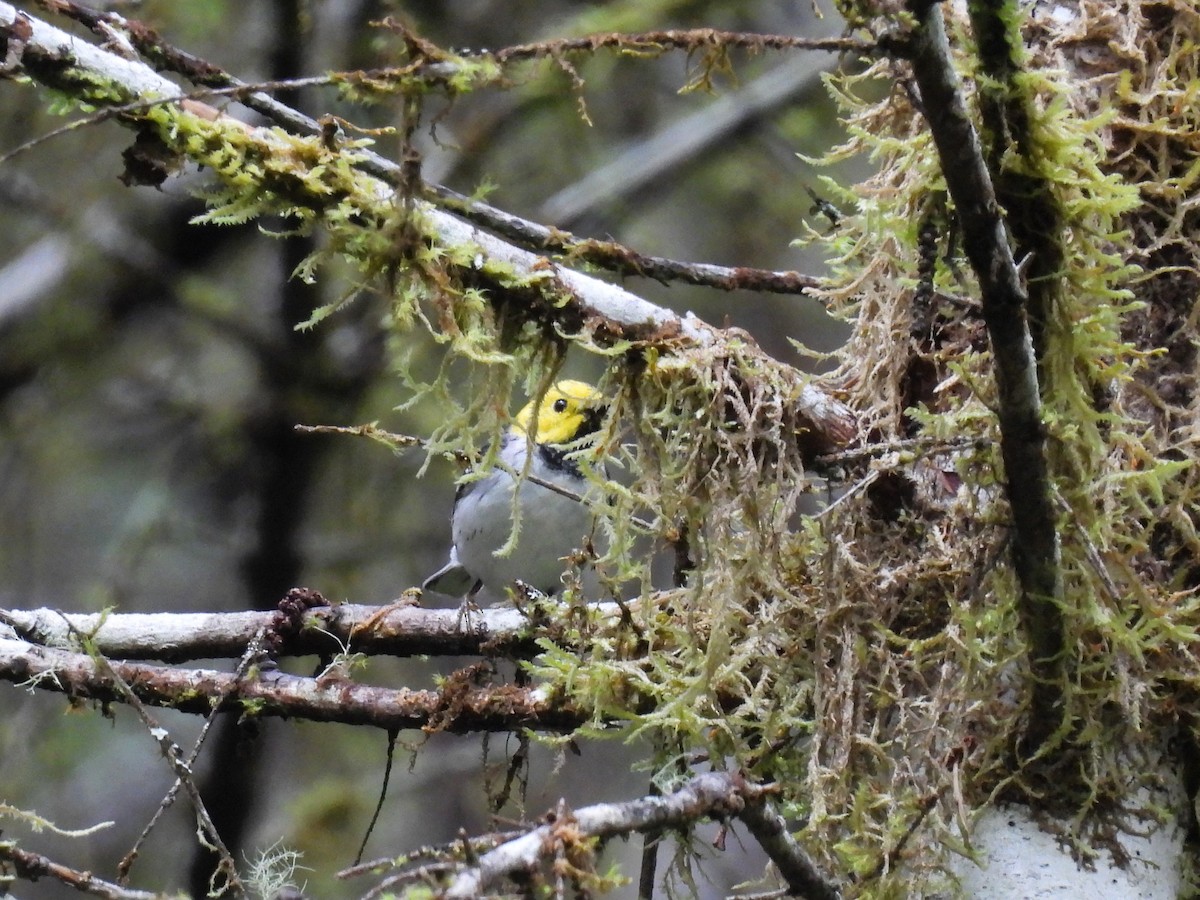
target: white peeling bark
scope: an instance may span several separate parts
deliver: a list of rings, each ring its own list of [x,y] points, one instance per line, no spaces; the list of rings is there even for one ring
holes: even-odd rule
[[[1131,861],[1123,869],[1105,852],[1089,867],[1081,867],[1053,834],[1041,828],[1026,806],[1001,805],[982,810],[970,834],[970,844],[977,852],[977,862],[957,857],[952,868],[961,881],[962,896],[980,900],[1170,900],[1185,894],[1181,864],[1185,832],[1181,823],[1185,814],[1186,794],[1179,771],[1164,757],[1157,766],[1163,788],[1152,793],[1142,789],[1131,799],[1135,804],[1154,803],[1173,812],[1171,819],[1163,825],[1147,826],[1144,836],[1121,834],[1116,838]],[[1070,823],[1059,822],[1064,831],[1070,829]]]

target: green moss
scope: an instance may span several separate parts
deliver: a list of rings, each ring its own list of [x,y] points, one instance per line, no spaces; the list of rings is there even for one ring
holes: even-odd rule
[[[994,174],[1035,184],[1058,216],[1043,239],[1061,250],[1056,268],[1030,275],[1049,302],[1041,364],[1048,444],[1063,547],[1064,615],[1074,677],[1061,687],[1069,727],[1059,732],[1054,783],[1044,782],[1027,759],[1014,765],[1010,740],[1023,729],[1027,695],[1026,646],[1015,612],[1016,587],[1009,565],[991,366],[986,337],[969,300],[978,289],[952,239],[953,210],[941,220],[933,285],[943,296],[932,318],[939,342],[929,347],[910,334],[920,257],[918,232],[945,190],[921,118],[899,91],[878,102],[869,82],[892,74],[890,62],[831,83],[847,119],[848,140],[827,158],[868,157],[879,166],[878,174],[851,189],[827,184],[822,191],[848,213],[832,237],[815,227],[804,239],[827,247],[836,274],[827,291],[830,307],[856,326],[838,376],[868,423],[893,440],[917,433],[933,447],[968,438],[970,449],[928,454],[915,468],[936,486],[947,471],[962,479],[964,490],[932,490],[922,529],[880,523],[867,495],[823,520],[826,550],[797,575],[813,581],[818,706],[806,785],[815,811],[855,811],[849,838],[845,819],[813,816],[806,830],[815,846],[839,846],[838,863],[863,871],[870,856],[885,854],[900,825],[913,822],[916,798],[936,798],[915,837],[909,860],[937,858],[914,848],[954,851],[955,811],[945,798],[956,792],[970,807],[1031,785],[1045,806],[1061,808],[1076,824],[1063,838],[1086,855],[1106,828],[1137,823],[1113,815],[1140,771],[1136,756],[1156,741],[1198,683],[1195,597],[1178,591],[1187,568],[1173,576],[1152,535],[1170,515],[1174,535],[1194,533],[1195,512],[1181,513],[1196,461],[1146,411],[1155,351],[1137,339],[1156,314],[1148,308],[1146,245],[1158,246],[1159,213],[1142,198],[1161,195],[1162,171],[1192,177],[1193,165],[1160,159],[1156,174],[1135,161],[1195,114],[1193,106],[1170,104],[1180,87],[1159,65],[1144,73],[1155,85],[1112,79],[1117,91],[1151,104],[1144,148],[1131,149],[1114,101],[1063,72],[1050,41],[1040,44],[1025,34],[1034,57],[1007,83],[982,78],[969,54],[960,58],[967,85],[1025,105],[1028,131],[1021,147],[1000,148]],[[915,365],[927,367],[939,389],[910,406]],[[913,477],[912,462],[884,458],[876,470]],[[1181,60],[1169,35],[1157,50]],[[842,643],[821,636],[840,627]]]
[[[238,700],[238,704],[242,718],[255,718],[262,715],[268,708],[268,704],[266,700],[260,699],[247,699],[243,698]]]

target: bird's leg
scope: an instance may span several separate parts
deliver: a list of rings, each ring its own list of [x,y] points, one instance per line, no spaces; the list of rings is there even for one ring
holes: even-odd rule
[[[463,599],[458,609],[456,620],[456,628],[459,632],[476,630],[476,626],[472,619],[475,614],[481,613],[481,607],[476,603],[475,598],[482,586],[482,581],[477,581]]]

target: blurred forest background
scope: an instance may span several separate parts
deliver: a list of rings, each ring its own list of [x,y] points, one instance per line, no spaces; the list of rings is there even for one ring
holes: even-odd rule
[[[394,410],[408,398],[389,361],[417,349],[384,341],[385,299],[367,294],[316,330],[299,332],[294,325],[348,289],[327,275],[313,287],[288,275],[312,248],[305,239],[269,237],[259,224],[220,228],[187,224],[202,208],[204,173],[190,172],[158,189],[125,187],[117,178],[130,134],[112,122],[76,130],[23,148],[67,121],[46,113],[43,93],[0,80],[0,533],[0,605],[84,611],[200,611],[271,607],[293,585],[310,585],[335,602],[384,603],[420,581],[445,558],[455,469],[437,462],[419,479],[420,454],[396,457],[371,441],[293,433],[293,425],[379,423],[394,432],[427,433],[438,409]],[[807,221],[825,227],[807,192],[820,174],[796,154],[819,155],[840,137],[819,73],[838,62],[828,54],[794,53],[736,57],[736,73],[712,92],[679,90],[690,81],[689,60],[674,52],[656,60],[605,56],[579,62],[582,92],[558,68],[538,62],[513,89],[427,103],[421,135],[425,177],[468,194],[491,183],[490,203],[531,219],[676,259],[821,273],[821,262],[788,245]],[[375,2],[371,0],[192,0],[108,5],[157,28],[165,39],[251,82],[392,63],[399,38],[368,23],[393,14],[441,46],[487,48],[590,33],[702,26],[815,37],[839,31],[833,9],[818,19],[808,1],[762,4],[723,2]],[[278,843],[300,852],[313,897],[352,893],[327,875],[352,862],[382,781],[386,735],[348,727],[272,721],[255,730],[227,729],[205,749],[201,772],[227,836],[247,858]],[[83,840],[39,835],[23,845],[109,878],[173,779],[131,709],[101,710],[0,686],[0,799],[74,829],[117,817],[118,825]],[[514,740],[407,735],[368,859],[487,828],[484,780],[500,783]],[[772,355],[799,363],[791,337],[818,351],[838,346],[840,329],[810,300],[631,281],[628,286],[658,303],[749,330]],[[534,817],[564,795],[573,805],[640,796],[648,776],[632,769],[643,749],[591,743],[576,753],[536,748],[524,810]],[[133,875],[138,886],[197,890],[185,857],[195,846],[190,810],[180,801],[152,839]],[[397,109],[350,107],[324,89],[278,95],[314,116],[332,112],[362,126],[396,125]],[[762,857],[747,858],[734,835],[725,854],[713,851],[699,895],[717,896],[762,870]],[[424,688],[452,663],[374,661],[365,679]],[[185,747],[201,723],[160,710],[159,719]],[[640,847],[631,842],[608,851],[633,875]],[[45,883],[21,886],[23,898],[66,896],[66,889]],[[568,375],[592,377],[594,361],[573,360]],[[399,139],[383,137],[375,149],[394,156]],[[407,747],[422,747],[410,768]]]

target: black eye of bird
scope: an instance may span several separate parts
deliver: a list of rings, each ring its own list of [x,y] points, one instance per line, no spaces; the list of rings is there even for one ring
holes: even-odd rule
[[[567,409],[567,400],[563,398],[554,400],[553,407],[554,412],[561,413]]]

